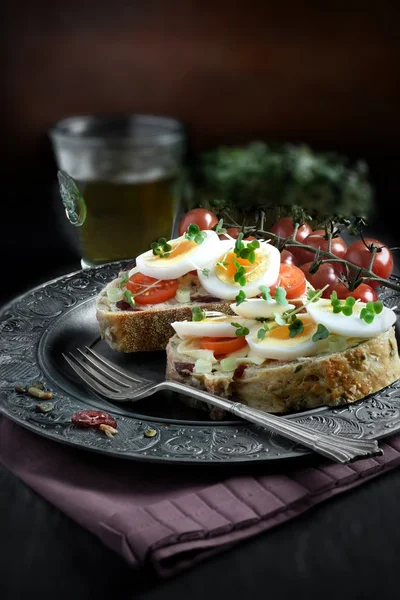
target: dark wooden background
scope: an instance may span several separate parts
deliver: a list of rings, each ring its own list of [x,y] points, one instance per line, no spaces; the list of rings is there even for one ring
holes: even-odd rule
[[[69,114],[100,112],[142,112],[168,114],[184,119],[190,130],[192,143],[197,148],[259,136],[277,139],[303,140],[325,147],[338,147],[356,152],[397,151],[400,132],[400,78],[399,3],[383,1],[378,3],[338,2],[302,2],[165,0],[96,2],[71,0],[59,4],[51,0],[3,1],[4,54],[3,86],[6,102],[3,125],[9,132],[10,159],[42,160],[46,147],[45,132],[54,121]]]
[[[6,223],[18,223],[24,234],[30,235],[29,223],[39,210],[45,219],[52,201],[48,186],[55,184],[56,170],[47,133],[48,127],[58,119],[71,114],[117,112],[165,114],[182,119],[186,124],[192,149],[203,149],[224,143],[245,142],[256,138],[307,142],[316,148],[341,151],[368,159],[373,179],[379,189],[379,206],[388,206],[396,199],[398,184],[400,128],[400,2],[384,0],[377,2],[299,2],[180,0],[114,1],[72,0],[58,4],[52,0],[3,0],[0,18],[3,110],[0,116],[0,131],[7,152],[3,162],[3,189],[7,189]],[[54,232],[49,231],[49,238],[38,242],[45,256],[54,245]],[[5,249],[15,252],[17,244],[13,236]],[[389,217],[386,227],[398,230],[395,220]],[[38,194],[42,198],[33,207],[32,198]]]

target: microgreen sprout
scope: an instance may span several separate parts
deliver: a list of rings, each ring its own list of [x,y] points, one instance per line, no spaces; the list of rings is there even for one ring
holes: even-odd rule
[[[218,234],[224,234],[228,231],[224,228],[224,222],[222,218],[221,218],[215,228],[215,232]]]
[[[246,295],[244,291],[242,290],[240,290],[238,294],[235,298],[236,304],[237,306],[246,301]]]
[[[205,319],[206,317],[205,311],[200,308],[199,306],[196,306],[192,308],[192,321],[200,321]]]
[[[272,300],[272,296],[270,292],[270,288],[266,286],[259,286],[259,290],[262,292],[261,296],[263,297],[261,298],[268,302],[269,302]]]
[[[289,330],[289,337],[292,338],[299,334],[300,334],[304,331],[304,327],[303,323],[300,318],[295,317],[293,321],[289,324],[288,328]]]
[[[369,301],[371,302],[367,302],[366,307],[363,308],[360,313],[360,319],[362,319],[368,324],[372,323],[376,315],[381,313],[383,309],[383,303],[380,301],[373,302]]]
[[[235,327],[236,327],[236,333],[235,331],[237,337],[241,337],[245,336],[249,334],[249,330],[247,327],[243,326],[238,323],[234,322],[232,322],[231,325]]]
[[[258,330],[257,335],[258,340],[262,341],[264,339],[267,332],[270,331],[270,327],[268,326],[267,322],[263,322],[263,326],[262,328]]]
[[[153,252],[153,255],[159,256],[161,258],[167,258],[170,256],[170,252],[172,248],[172,246],[167,242],[166,238],[158,238],[160,239],[156,242],[151,243],[151,248]]]
[[[319,340],[325,339],[329,336],[329,332],[327,328],[323,325],[322,324],[318,324],[317,330],[312,337],[312,342],[316,342]]]
[[[205,268],[201,269],[201,270],[204,276],[208,278],[210,273],[210,269],[206,268]]]
[[[125,290],[124,295],[124,299],[130,306],[134,306],[135,305],[135,301],[132,292],[129,290]]]
[[[229,265],[229,262],[225,261],[220,261],[216,263],[216,266],[218,266],[226,270],[227,270],[227,266]]]
[[[129,272],[125,272],[121,275],[120,280],[120,286],[124,285],[125,284],[129,281]]]
[[[234,265],[236,269],[236,273],[234,275],[234,281],[238,283],[242,286],[246,285],[246,272],[245,267],[244,267],[238,263],[235,259],[234,261]]]
[[[336,291],[333,291],[331,295],[331,304],[333,308],[333,313],[336,314],[342,313],[346,316],[351,316],[353,311],[353,307],[356,301],[352,296],[347,297],[344,301],[338,299]]]
[[[190,224],[187,231],[185,235],[185,238],[191,241],[193,241],[197,244],[201,244],[205,239],[207,235],[205,231],[201,231],[197,224]]]

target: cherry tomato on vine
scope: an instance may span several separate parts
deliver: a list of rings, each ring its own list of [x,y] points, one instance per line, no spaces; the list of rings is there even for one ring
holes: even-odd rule
[[[288,216],[280,219],[271,227],[271,232],[283,238],[288,237],[292,235],[294,230],[292,217]],[[296,241],[302,242],[312,231],[311,226],[307,223],[305,223],[298,228],[298,229],[295,237]]]
[[[289,251],[285,249],[284,248],[281,252],[281,263],[283,263],[297,266],[298,264],[297,260],[292,251]]]
[[[237,239],[241,230],[239,227],[234,227],[226,229],[226,233],[232,238]],[[250,241],[256,239],[254,236],[250,236],[243,238],[246,241]],[[224,234],[220,234],[219,236],[221,240],[223,240],[230,239]]]
[[[195,208],[184,214],[181,219],[179,224],[178,231],[179,236],[183,235],[187,230],[190,224],[195,224],[202,230],[209,230],[218,224],[218,217],[212,211],[202,208]]]
[[[373,238],[365,238],[364,242],[368,245],[372,244],[383,249],[376,253],[373,265],[371,270],[376,275],[382,278],[387,279],[391,274],[393,270],[394,264],[393,256],[391,250],[385,246],[382,242]],[[369,269],[372,256],[371,252],[361,239],[350,244],[344,258],[351,263],[363,268]],[[372,280],[365,282],[373,288],[377,288],[381,284]]]
[[[310,273],[309,268],[313,261],[302,264],[300,268],[303,272],[308,282],[312,285],[314,289],[318,290],[322,289],[326,285],[330,286],[323,291],[321,298],[330,298],[332,292],[334,288],[338,283],[338,279],[333,266],[331,263],[325,263],[320,265],[316,273]]]
[[[325,236],[325,232],[321,232],[321,230],[316,230],[305,238],[302,243],[305,245],[324,251],[328,251],[328,241]],[[344,240],[340,237],[333,237],[331,243],[331,253],[340,258],[344,258],[347,250],[347,246]],[[297,251],[296,255],[298,258],[300,265],[314,260],[316,254],[311,251],[303,249],[296,249]]]
[[[368,285],[363,283],[358,286],[355,290],[351,291],[342,283],[340,282],[334,286],[333,290],[337,292],[338,299],[344,299],[351,296],[360,301],[366,303],[370,301],[374,302],[378,300],[378,296],[372,287]]]

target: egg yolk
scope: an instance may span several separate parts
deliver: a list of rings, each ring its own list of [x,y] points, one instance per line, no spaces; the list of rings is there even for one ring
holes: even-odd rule
[[[162,262],[164,263],[167,261],[173,261],[182,256],[188,254],[192,251],[198,246],[195,242],[190,240],[185,239],[177,242],[173,244],[171,244],[172,248],[169,252],[169,257],[162,257]]]
[[[298,334],[292,338],[290,338],[290,331],[288,325],[277,326],[272,328],[268,333],[265,339],[274,340],[291,340],[295,341],[301,338],[309,338],[313,335],[317,328],[316,324],[310,317],[303,315],[298,315],[298,317],[303,323],[304,328],[301,334]]]
[[[230,251],[219,259],[216,265],[216,275],[221,281],[230,285],[235,284],[234,277],[237,271],[236,263],[245,268],[246,272],[245,276],[247,284],[258,279],[259,279],[265,271],[266,263],[266,256],[260,252],[256,252],[255,262],[253,263],[246,259],[240,258],[232,251]]]

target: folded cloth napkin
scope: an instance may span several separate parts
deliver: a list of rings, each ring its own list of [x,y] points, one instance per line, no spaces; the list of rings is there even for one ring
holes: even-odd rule
[[[254,468],[205,467],[200,465],[196,468],[151,464],[111,458],[61,445],[22,428],[4,417],[0,417],[0,461],[35,491],[101,539],[105,544],[121,555],[133,566],[139,567],[150,561],[160,577],[167,577],[207,557],[297,516],[317,504],[398,466],[400,462],[400,435],[394,435],[381,442],[383,456],[362,460],[346,465],[336,464],[315,455],[271,466],[265,463]]]

